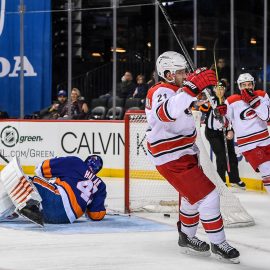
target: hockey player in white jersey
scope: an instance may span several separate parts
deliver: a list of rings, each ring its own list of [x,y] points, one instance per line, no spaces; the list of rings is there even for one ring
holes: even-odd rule
[[[178,244],[183,252],[199,255],[210,256],[210,247],[208,243],[200,240],[195,236],[197,229],[200,220],[210,240],[212,253],[219,258],[237,263],[239,262],[239,253],[236,249],[229,245],[226,240],[220,208],[220,198],[215,186],[206,176],[198,163],[198,149],[195,144],[196,134],[195,123],[191,112],[191,108],[198,94],[202,92],[205,88],[215,86],[217,82],[215,74],[213,71],[206,68],[197,69],[194,73],[188,75],[186,72],[187,63],[184,57],[180,53],[169,51],[160,55],[157,60],[156,65],[158,74],[163,80],[149,89],[146,100],[146,114],[149,127],[147,131],[147,143],[149,156],[159,172],[181,195],[181,200],[180,213],[178,225],[179,239]]]
[[[262,177],[264,186],[269,194],[270,192],[270,139],[267,126],[267,122],[270,118],[270,100],[268,94],[262,90],[255,90],[255,84],[254,77],[248,73],[244,73],[239,76],[237,81],[240,92],[240,94],[235,94],[227,98],[225,103],[227,106],[227,112],[226,116],[231,123],[234,129],[239,149],[243,155],[257,173],[259,171]]]

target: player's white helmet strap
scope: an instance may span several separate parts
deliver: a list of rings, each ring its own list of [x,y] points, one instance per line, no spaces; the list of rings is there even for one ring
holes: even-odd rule
[[[187,62],[184,57],[184,56],[176,52],[172,51],[168,51],[166,52],[165,52],[159,56],[156,62],[156,66],[158,75],[162,78],[169,82],[174,82],[174,80],[172,81],[168,81],[169,80],[165,78],[165,71],[169,71],[174,75],[177,70],[182,70],[187,68]]]
[[[252,82],[254,87],[255,85],[254,77],[251,74],[247,73],[242,73],[244,74],[240,74],[240,76],[238,78],[237,83],[240,90],[240,84],[244,82]]]

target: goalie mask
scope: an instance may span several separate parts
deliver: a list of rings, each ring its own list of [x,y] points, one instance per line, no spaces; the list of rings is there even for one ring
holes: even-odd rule
[[[156,62],[156,67],[158,75],[159,76],[168,82],[172,83],[175,80],[170,81],[167,79],[166,78],[166,73],[170,71],[173,76],[177,70],[183,70],[187,68],[187,62],[184,57],[184,56],[176,52],[172,51],[168,51],[166,52],[165,52],[159,56]]]
[[[237,83],[240,90],[241,90],[241,83],[248,82],[252,82],[253,86],[253,90],[255,86],[255,83],[254,78],[251,74],[247,73],[242,73],[244,74],[240,74],[240,76],[238,78]]]
[[[85,161],[85,162],[89,168],[92,173],[96,174],[102,169],[103,165],[103,161],[101,157],[97,155],[91,155],[89,156],[88,156],[86,160]]]

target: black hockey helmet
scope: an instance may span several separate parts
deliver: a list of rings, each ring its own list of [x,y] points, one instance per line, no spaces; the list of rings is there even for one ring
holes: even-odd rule
[[[89,156],[88,156],[84,162],[86,163],[92,173],[96,174],[102,169],[103,165],[103,161],[101,157],[97,155],[91,155]]]

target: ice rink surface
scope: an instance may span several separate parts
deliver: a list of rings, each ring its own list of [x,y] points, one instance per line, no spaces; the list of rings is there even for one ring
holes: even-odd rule
[[[242,204],[254,218],[257,224],[253,227],[226,229],[227,240],[241,252],[240,265],[228,264],[218,261],[212,257],[206,258],[193,257],[179,253],[177,242],[178,237],[176,229],[176,215],[166,219],[162,214],[142,214],[134,216],[110,215],[100,222],[93,222],[82,219],[72,225],[46,225],[44,229],[38,227],[22,219],[0,223],[0,269],[23,269],[27,270],[48,269],[88,269],[133,270],[137,269],[170,270],[178,269],[187,270],[197,269],[202,270],[244,269],[251,270],[270,270],[270,196],[257,192],[235,192]],[[198,235],[203,241],[208,239],[200,226],[199,226]]]

